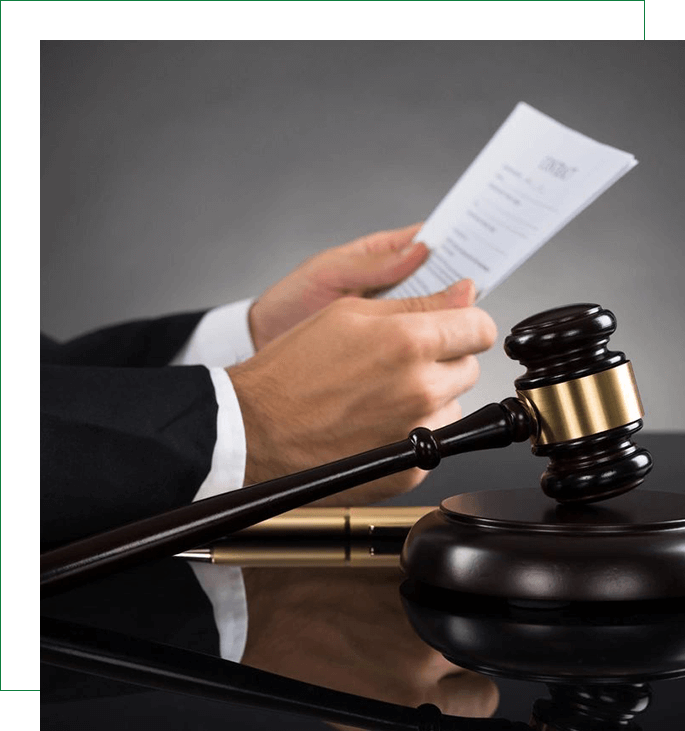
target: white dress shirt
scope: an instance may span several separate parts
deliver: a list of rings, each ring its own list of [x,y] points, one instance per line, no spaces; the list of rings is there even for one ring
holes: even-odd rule
[[[232,384],[224,368],[247,359],[255,353],[249,329],[248,314],[252,299],[221,306],[207,312],[200,321],[189,339],[170,365],[203,365],[208,368],[214,386],[218,408],[217,415],[217,436],[209,473],[195,495],[194,501],[203,499],[243,487],[246,459],[246,440],[240,407]],[[191,566],[200,584],[211,602],[220,640],[220,656],[225,659],[239,661],[244,652],[247,635],[247,605],[244,585],[240,568],[191,561]]]

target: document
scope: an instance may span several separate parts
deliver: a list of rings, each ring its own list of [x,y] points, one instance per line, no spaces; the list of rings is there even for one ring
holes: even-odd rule
[[[432,294],[463,278],[474,279],[479,300],[491,291],[563,227],[627,172],[638,163],[633,155],[596,141],[563,125],[521,101],[425,222],[414,240],[424,242],[431,251],[429,258],[413,275],[396,287],[383,294],[383,298],[400,298]]]

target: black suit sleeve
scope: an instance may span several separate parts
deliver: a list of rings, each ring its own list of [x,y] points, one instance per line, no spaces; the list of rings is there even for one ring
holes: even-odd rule
[[[214,389],[208,370],[204,367],[126,368],[106,368],[45,365],[41,367],[41,521],[43,548],[72,540],[189,503],[209,471],[216,437],[217,408]]]
[[[158,367],[167,365],[183,346],[205,313],[204,311],[174,315],[155,319],[146,319],[112,326],[91,332],[64,343],[60,343],[45,335],[41,334],[41,362],[61,365],[129,367]]]
[[[188,338],[204,313],[200,312],[112,326],[62,344],[41,336],[41,524],[43,549],[189,503],[210,470],[216,435],[217,404],[209,372],[205,367],[166,367]]]

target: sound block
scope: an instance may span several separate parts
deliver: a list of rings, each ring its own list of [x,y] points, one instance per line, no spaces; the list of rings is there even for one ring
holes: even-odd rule
[[[586,684],[639,683],[685,677],[685,598],[634,602],[571,602],[542,611],[513,604],[508,600],[453,592],[423,585],[407,580],[400,586],[403,606],[412,626],[421,639],[455,665],[489,675],[536,682]]]
[[[636,490],[603,503],[558,505],[552,502],[537,488],[485,491],[454,496],[445,500],[438,509],[419,520],[409,533],[401,555],[401,565],[409,578],[429,585],[455,591],[533,603],[544,602],[632,601],[685,597],[685,495],[666,492]]]

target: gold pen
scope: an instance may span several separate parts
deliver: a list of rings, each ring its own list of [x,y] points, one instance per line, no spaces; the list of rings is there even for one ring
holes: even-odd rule
[[[220,564],[258,567],[277,566],[300,567],[318,567],[366,566],[381,567],[398,566],[400,551],[407,534],[415,522],[435,508],[421,505],[421,507],[396,507],[322,508],[308,507],[296,509],[257,524],[213,545],[179,553],[177,557]]]

